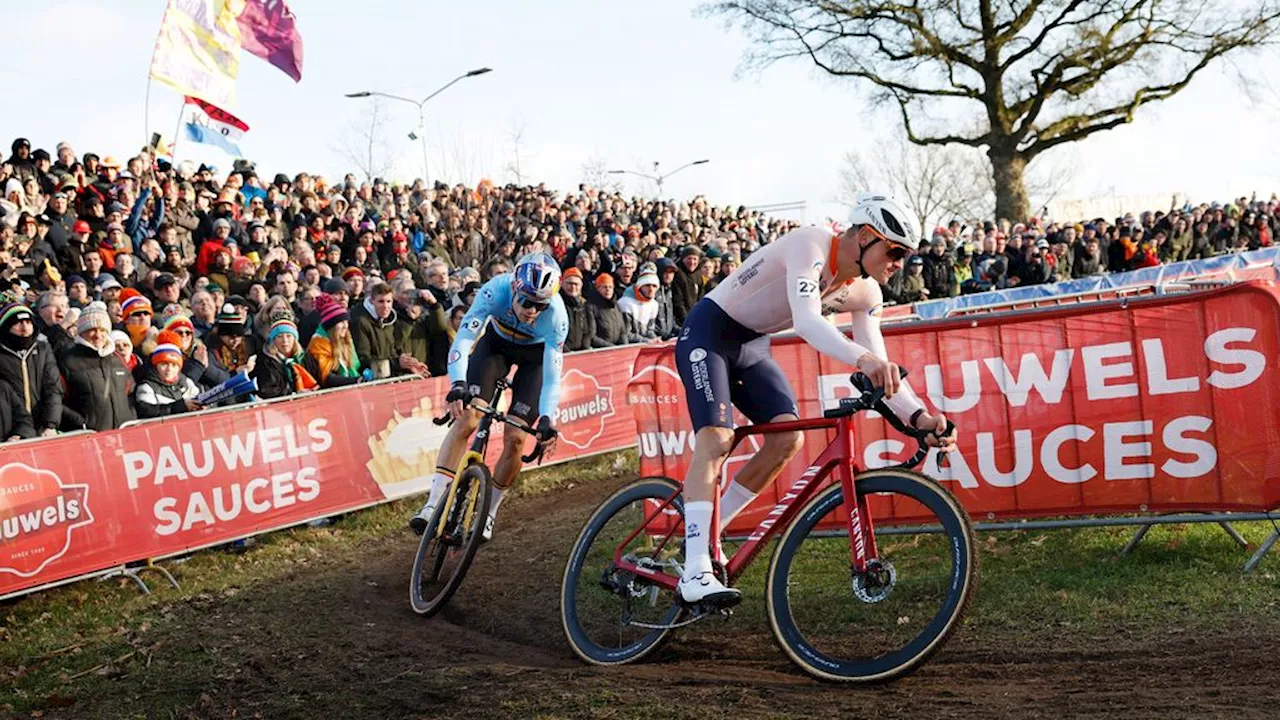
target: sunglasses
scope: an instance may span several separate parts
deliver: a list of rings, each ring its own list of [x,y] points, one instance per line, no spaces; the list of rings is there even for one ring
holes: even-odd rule
[[[187,330],[176,330],[175,333],[180,336],[189,337],[194,335],[193,331]]]
[[[148,318],[152,317],[151,313],[144,311],[139,311],[130,313],[129,318],[137,318],[141,317]]]
[[[540,312],[546,310],[550,304],[549,302],[538,302],[525,298],[521,298],[517,301],[521,307],[527,309],[534,309]]]

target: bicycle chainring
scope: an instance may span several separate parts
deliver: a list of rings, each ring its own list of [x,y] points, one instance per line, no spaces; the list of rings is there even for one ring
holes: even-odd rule
[[[866,572],[853,574],[852,581],[852,589],[855,596],[864,603],[871,604],[878,603],[889,597],[896,583],[896,571],[890,560],[878,559],[869,562]]]

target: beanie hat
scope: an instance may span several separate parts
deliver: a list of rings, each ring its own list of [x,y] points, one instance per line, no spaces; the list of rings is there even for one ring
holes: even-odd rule
[[[341,276],[343,280],[348,281],[353,277],[357,276],[364,277],[364,273],[360,268],[354,267],[348,267],[342,272]]]
[[[144,311],[150,314],[154,314],[150,300],[145,297],[136,288],[125,288],[121,293],[119,297],[121,305],[122,316],[127,318],[135,312]]]
[[[315,309],[319,315],[321,325],[327,331],[340,322],[350,320],[349,312],[339,302],[328,295],[322,294],[316,298]]]
[[[82,335],[90,329],[99,328],[108,332],[112,329],[111,322],[106,305],[99,300],[91,303],[83,309],[77,324],[77,334]]]
[[[569,268],[562,273],[562,279],[572,277],[576,277],[582,280],[582,274],[580,270],[575,266]]]
[[[157,338],[157,343],[150,355],[150,362],[154,365],[158,365],[163,362],[172,362],[181,365],[183,361],[183,355],[179,345],[180,339],[176,334],[168,330],[161,332]]]
[[[168,306],[161,316],[163,330],[174,331],[184,327],[194,332],[194,326],[190,318],[179,304],[174,303]]]
[[[298,329],[292,318],[292,315],[287,313],[280,313],[271,315],[271,322],[269,331],[267,337],[267,344],[272,344],[277,337],[282,334],[290,334],[297,338],[299,337]]]
[[[640,273],[635,283],[636,288],[647,285],[659,286],[659,280],[654,267],[651,263],[645,263],[641,268]]]
[[[220,325],[244,325],[247,321],[247,316],[244,310],[228,301],[223,305],[221,310],[216,317],[216,322]]]
[[[603,285],[608,285],[612,286],[615,284],[612,276],[607,273],[600,273],[595,279],[594,284],[597,289],[601,289]]]
[[[17,322],[24,319],[33,319],[32,313],[29,308],[21,302],[17,295],[13,293],[5,293],[0,299],[4,303],[0,305],[0,332],[6,332]]]
[[[110,336],[113,345],[120,342],[128,342],[132,347],[132,341],[128,334],[119,330],[112,330]]]

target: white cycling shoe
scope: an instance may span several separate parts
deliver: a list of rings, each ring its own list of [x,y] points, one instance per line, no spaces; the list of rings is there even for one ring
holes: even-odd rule
[[[416,535],[422,535],[428,527],[436,509],[434,505],[424,504],[423,508],[414,516],[409,520],[409,526]]]
[[[726,587],[715,576],[711,571],[705,571],[689,577],[682,576],[677,585],[677,591],[683,601],[687,604],[696,604],[700,603],[720,608],[728,608],[737,604],[742,600],[741,592],[735,588]]]
[[[494,528],[495,520],[493,515],[487,515],[484,525],[481,532],[481,542],[487,542],[492,539]]]

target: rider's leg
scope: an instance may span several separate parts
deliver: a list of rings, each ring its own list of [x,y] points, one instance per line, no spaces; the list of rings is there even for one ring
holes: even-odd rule
[[[744,345],[742,353],[752,363],[736,372],[731,388],[732,401],[753,424],[798,420],[796,404],[788,379],[770,353],[768,337],[764,337]],[[773,482],[784,467],[799,451],[803,443],[803,434],[798,431],[766,434],[760,449],[736,475],[723,494],[720,509],[720,522],[722,529],[767,486]]]
[[[760,449],[734,477],[722,496],[720,510],[720,524],[722,529],[765,488],[773,482],[781,471],[799,451],[803,444],[803,435],[800,431],[766,434]],[[769,422],[784,422],[798,420],[797,415],[784,413],[771,418]]]
[[[513,486],[522,467],[521,457],[524,452],[525,441],[528,435],[525,431],[510,425],[506,425],[504,431],[504,443],[502,451],[495,466],[489,513],[491,517],[496,516],[497,510],[505,492]]]
[[[423,507],[411,523],[414,530],[420,532],[430,520],[430,516],[454,479],[457,468],[466,449],[466,444],[478,425],[480,417],[479,412],[469,409],[449,429],[438,453],[436,470],[433,475],[428,497]]]
[[[733,430],[717,426],[706,426],[696,432],[694,453],[689,465],[682,491],[685,501],[685,526],[686,533],[685,556],[685,577],[691,578],[701,573],[713,571],[709,547],[716,479],[729,452],[733,437]]]

